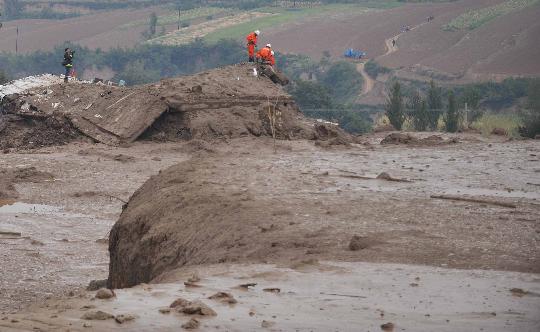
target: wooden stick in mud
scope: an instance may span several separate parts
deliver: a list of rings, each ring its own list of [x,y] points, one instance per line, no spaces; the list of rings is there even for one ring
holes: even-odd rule
[[[461,201],[477,203],[493,205],[504,207],[512,208],[516,208],[517,207],[515,204],[497,201],[486,200],[482,199],[470,198],[454,196],[446,195],[432,195],[429,197],[436,199],[441,199],[450,200]]]
[[[5,231],[0,231],[0,235],[13,236],[21,237],[19,236],[23,235],[19,232]]]

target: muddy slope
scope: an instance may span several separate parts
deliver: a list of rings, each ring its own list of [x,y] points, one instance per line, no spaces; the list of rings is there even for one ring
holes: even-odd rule
[[[52,136],[48,144],[61,144],[77,136],[85,136],[109,145],[119,145],[132,142],[140,137],[159,141],[170,140],[229,138],[248,136],[271,136],[280,139],[337,139],[340,143],[351,142],[351,138],[335,127],[319,124],[303,117],[291,96],[267,77],[253,77],[253,66],[248,64],[229,66],[193,75],[166,79],[154,84],[131,87],[119,87],[86,83],[73,83],[34,87],[3,98],[1,106],[8,116],[0,116],[0,141],[7,142],[5,147],[29,147],[33,144],[44,145],[46,143],[32,141],[22,138],[13,141],[12,137],[27,136],[28,127],[45,128],[47,136]]]
[[[533,141],[524,149],[516,149],[517,145],[507,144],[490,148],[497,157],[481,163],[471,162],[481,157],[475,152],[489,147],[483,143],[453,144],[418,147],[399,145],[379,145],[372,151],[359,145],[346,149],[323,150],[305,142],[278,142],[275,153],[270,140],[246,138],[229,142],[226,146],[167,169],[150,179],[134,193],[111,232],[109,240],[110,262],[109,287],[126,287],[158,278],[165,272],[187,265],[227,262],[267,262],[284,264],[312,259],[366,261],[432,265],[460,268],[477,268],[539,272],[540,256],[535,244],[538,240],[538,224],[537,187],[529,183],[537,172],[531,162],[525,167],[520,161],[530,153],[537,155],[538,148]],[[505,207],[481,203],[440,200],[429,196],[442,194],[459,195],[474,198],[483,194],[485,200],[512,203]],[[522,169],[519,175],[506,176],[519,162]]]

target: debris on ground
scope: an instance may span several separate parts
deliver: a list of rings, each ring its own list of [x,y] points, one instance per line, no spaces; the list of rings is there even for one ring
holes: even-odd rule
[[[500,201],[481,199],[478,198],[464,197],[449,195],[431,195],[430,197],[434,199],[439,199],[448,200],[459,201],[476,203],[492,205],[510,208],[514,209],[518,207],[514,204]]]
[[[435,146],[448,144],[459,143],[459,139],[455,138],[446,139],[446,140],[439,135],[432,135],[425,138],[419,138],[408,133],[391,133],[384,138],[380,143],[382,145],[387,145],[392,144],[397,145],[399,144],[417,146]]]
[[[158,311],[163,314],[169,314],[171,311],[171,309],[167,307],[165,308],[159,308]]]
[[[247,283],[243,284],[241,284],[237,287],[239,288],[244,289],[250,289],[248,288],[253,287],[257,285],[257,283]]]
[[[348,248],[348,249],[352,251],[356,251],[366,249],[382,243],[382,242],[379,241],[369,237],[363,236],[353,235],[349,243]]]
[[[271,321],[263,320],[261,323],[261,327],[264,328],[270,328],[275,325],[275,322]]]
[[[200,139],[231,138],[249,136],[269,136],[279,139],[294,139],[329,140],[331,145],[350,143],[354,139],[335,125],[316,123],[303,117],[291,96],[269,79],[252,77],[252,65],[232,65],[192,75],[166,79],[156,83],[131,87],[121,87],[87,83],[53,84],[47,87],[32,87],[23,92],[6,95],[0,103],[7,115],[0,115],[0,143],[0,149],[27,148],[64,144],[83,137],[110,145],[120,145],[132,142],[140,138],[159,141]],[[129,161],[119,157],[120,162]]]
[[[197,301],[190,302],[184,306],[178,306],[177,309],[180,312],[190,315],[214,316],[218,315],[217,314],[216,312],[207,305],[200,301],[196,300]]]
[[[169,307],[171,308],[184,307],[188,305],[191,302],[182,298],[179,298],[175,300],[175,301],[171,303]]]
[[[126,322],[131,321],[136,319],[136,316],[131,314],[122,314],[115,316],[115,321],[120,324],[122,324]]]
[[[394,331],[395,326],[394,325],[393,323],[389,322],[384,324],[383,324],[380,326],[382,331],[390,332]]]
[[[280,293],[281,291],[281,289],[279,288],[264,288],[263,291],[265,292],[276,293]]]
[[[95,291],[100,289],[101,288],[106,288],[107,283],[107,279],[104,279],[100,280],[94,280],[90,281],[90,282],[86,289],[88,291]]]
[[[412,182],[412,181],[405,179],[395,178],[391,176],[386,172],[381,172],[376,178],[376,179],[389,181],[396,182]]]
[[[113,290],[105,288],[100,288],[97,292],[95,296],[95,298],[100,299],[109,299],[115,297],[115,294]]]
[[[528,292],[520,288],[514,288],[510,289],[510,293],[511,292],[513,296],[520,297],[522,297],[528,294]]]
[[[237,301],[233,296],[232,294],[225,292],[219,292],[207,298],[209,299],[216,300],[220,302],[229,304],[233,304],[237,303]]]
[[[81,318],[81,319],[86,320],[104,320],[113,319],[114,317],[114,315],[107,313],[103,311],[97,310],[99,311],[90,311],[85,313]]]
[[[181,325],[182,328],[185,329],[189,330],[191,329],[195,329],[199,328],[200,324],[200,323],[197,319],[193,318],[192,317],[189,321]]]
[[[492,135],[505,136],[509,135],[508,134],[507,130],[503,128],[501,128],[495,127],[497,128],[493,128],[491,132]]]

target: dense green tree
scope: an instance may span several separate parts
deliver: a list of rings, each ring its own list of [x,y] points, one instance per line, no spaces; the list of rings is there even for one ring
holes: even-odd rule
[[[150,70],[145,68],[144,64],[141,60],[137,60],[128,63],[125,67],[124,70],[116,75],[117,78],[125,80],[128,85],[132,85],[143,84],[153,82],[159,80],[160,76],[159,71],[154,70]]]
[[[350,133],[355,134],[360,134],[365,133],[371,131],[372,127],[372,121],[366,113],[362,113],[358,111],[344,111],[340,119],[337,120],[341,128]]]
[[[404,109],[403,98],[401,91],[401,87],[400,83],[396,81],[393,85],[388,96],[385,108],[387,116],[391,124],[395,129],[400,130],[402,129],[402,126],[405,119]]]
[[[157,20],[158,22],[157,16],[155,12],[153,12],[150,14],[149,25],[149,30],[150,36],[154,36],[156,34]]]
[[[6,74],[1,70],[0,71],[0,85],[8,82],[9,80]]]
[[[427,98],[428,118],[428,126],[430,130],[437,130],[438,122],[441,113],[443,109],[442,98],[442,92],[441,88],[437,87],[433,80],[431,81],[429,86]]]
[[[460,115],[457,105],[454,93],[453,91],[450,91],[448,98],[448,105],[447,110],[445,116],[445,127],[447,132],[455,132],[459,129]]]
[[[18,18],[21,14],[23,6],[19,0],[4,0],[4,13],[6,17],[11,19]]]
[[[371,59],[365,63],[364,68],[365,72],[371,77],[375,80],[377,78],[379,74],[384,74],[390,72],[390,69],[382,66],[372,59]]]
[[[474,87],[469,86],[465,88],[463,95],[460,101],[462,105],[468,104],[467,105],[467,107],[472,110],[477,109],[479,108],[480,96],[478,89]]]
[[[321,81],[331,93],[332,97],[337,101],[341,103],[347,103],[357,96],[362,86],[363,81],[361,76],[356,69],[356,68],[351,62],[340,61],[331,65],[323,76]]]
[[[332,108],[332,100],[329,92],[327,88],[321,84],[316,82],[306,81],[300,81],[295,82],[295,86],[291,92],[297,104],[303,109],[328,109]]]
[[[526,109],[522,111],[523,127],[520,128],[520,134],[524,136],[533,138],[537,135],[540,135],[540,79],[536,79],[529,83],[528,91],[528,95],[527,100]]]
[[[410,118],[414,128],[417,131],[424,131],[427,129],[429,122],[429,118],[428,114],[426,101],[422,99],[421,94],[416,90],[409,99],[407,105],[409,112],[409,118]]]

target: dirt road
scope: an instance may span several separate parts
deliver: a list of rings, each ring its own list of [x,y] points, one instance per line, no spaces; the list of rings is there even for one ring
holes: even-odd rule
[[[363,79],[363,83],[361,91],[359,97],[366,95],[373,90],[376,83],[376,80],[370,77],[365,70],[365,62],[357,63],[357,71],[362,75]],[[380,58],[396,52],[398,50],[397,41],[401,35],[402,36],[406,31],[385,40],[386,51],[384,54],[374,58],[375,61]],[[412,31],[429,22],[424,22],[410,29],[408,32]],[[394,46],[393,41],[396,41]]]
[[[397,40],[404,34],[413,31],[419,28],[424,25],[430,23],[428,22],[424,22],[422,23],[417,25],[411,28],[407,31],[402,32],[390,38],[386,39],[385,38],[386,53],[376,58],[375,60],[378,58],[383,57],[396,52],[398,49]],[[393,41],[395,41],[395,45],[394,46]]]
[[[375,80],[370,77],[367,73],[364,68],[365,66],[365,62],[362,62],[357,64],[357,71],[362,75],[363,79],[362,89],[360,95],[364,95],[368,93],[372,90],[375,83]]]

